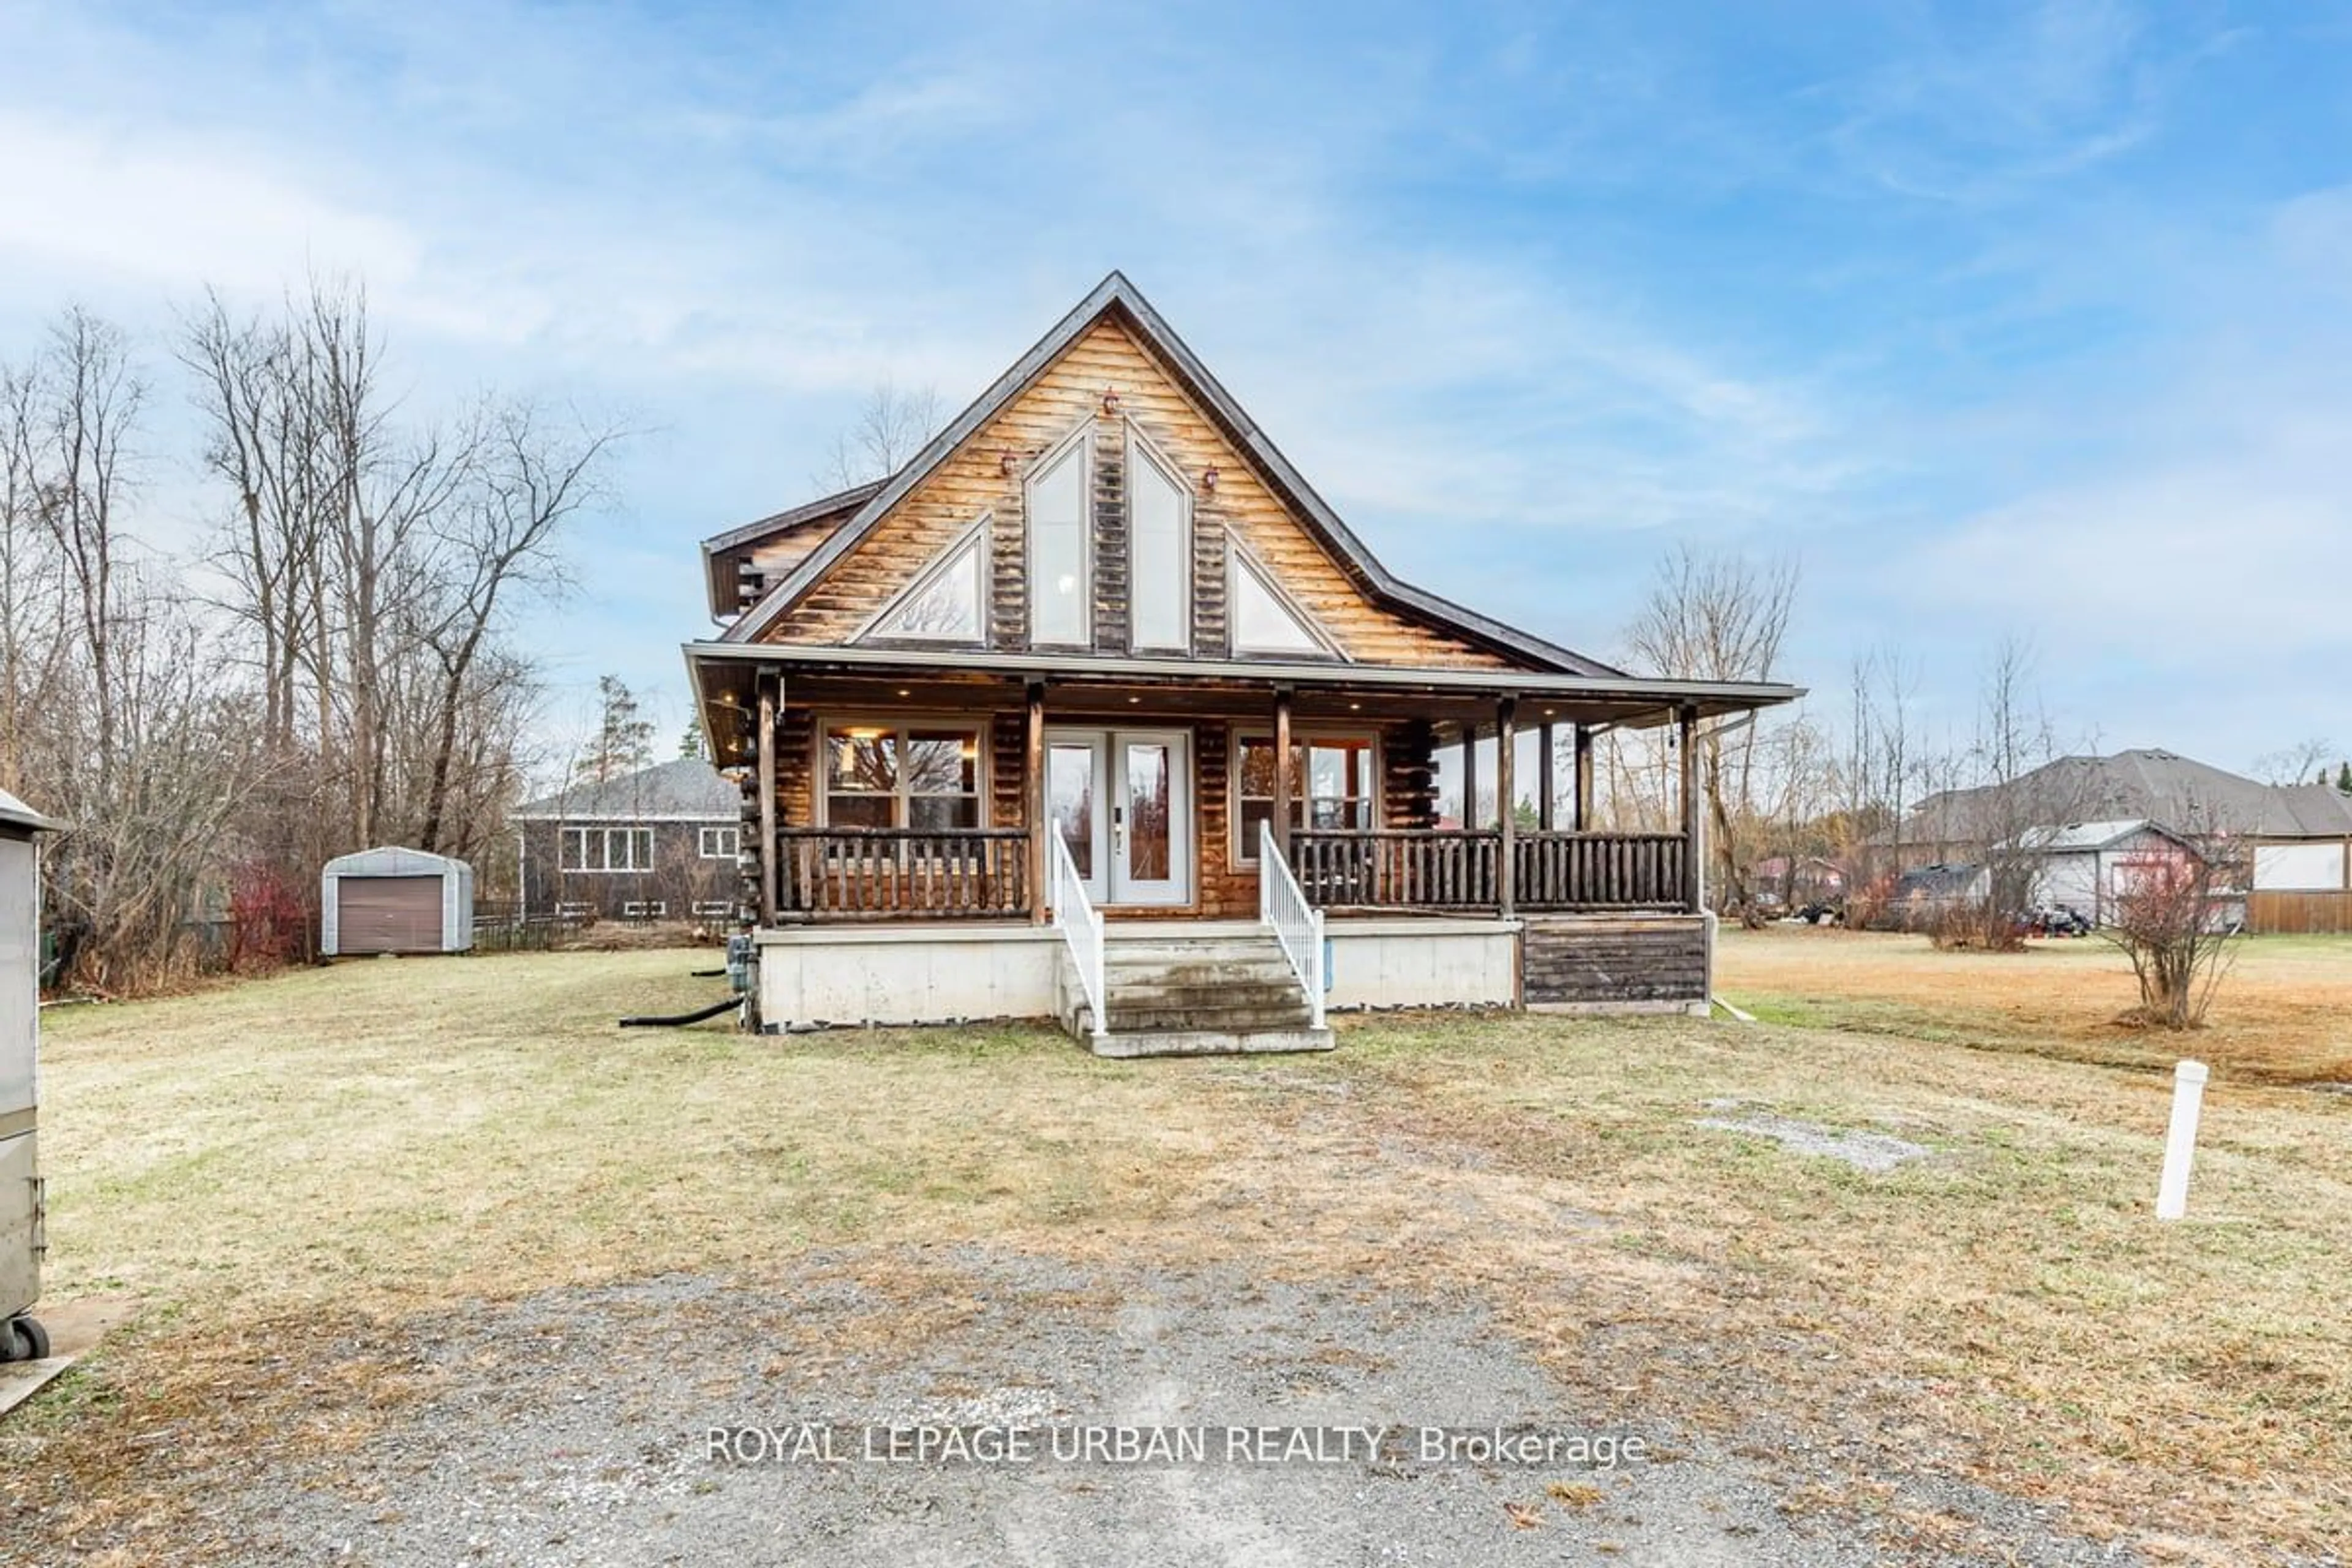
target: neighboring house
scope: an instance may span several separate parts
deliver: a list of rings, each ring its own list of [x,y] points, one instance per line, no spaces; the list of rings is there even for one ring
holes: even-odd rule
[[[2150,875],[2159,876],[2200,854],[2200,848],[2179,835],[2143,819],[2072,824],[2029,834],[2028,843],[2042,858],[2034,895],[2036,904],[2072,910],[2101,927],[2115,922],[2118,897],[2129,897]]]
[[[520,806],[511,815],[520,837],[520,870],[525,915],[610,919],[731,920],[739,913],[741,792],[700,758],[660,763],[601,784],[578,784]]]
[[[1680,726],[1685,759],[1696,723],[1792,700],[1793,687],[1638,679],[1416,589],[1381,566],[1128,281],[1114,273],[895,475],[715,537],[703,547],[711,608],[726,630],[685,650],[717,763],[746,770],[759,1021],[769,1026],[1055,1015],[1105,1053],[1327,1046],[1320,912],[1327,912],[1331,1005],[1516,1005],[1704,1008],[1709,982],[1692,789],[1674,834],[1600,834],[1541,776],[1539,824],[1438,825],[1434,762],[1479,734],[1560,728],[1586,743],[1601,727]],[[1506,744],[1491,797],[1518,798]]]
[[[1894,855],[1898,868],[1971,858],[1981,851],[1987,836],[2021,822],[2049,832],[2065,824],[2130,822],[2147,823],[2196,845],[2227,839],[2231,854],[2252,853],[2246,923],[2257,932],[2352,929],[2352,798],[2323,784],[2269,785],[2168,752],[2136,749],[2106,756],[2061,758],[2007,784],[1931,795],[1876,847]]]

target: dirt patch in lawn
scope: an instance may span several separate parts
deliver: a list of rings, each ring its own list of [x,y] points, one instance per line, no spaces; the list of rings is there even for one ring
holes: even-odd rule
[[[2184,1034],[2145,1026],[2129,1017],[2139,999],[2129,963],[2118,951],[2096,938],[2036,941],[2023,952],[1938,952],[1919,936],[1777,925],[1757,932],[1726,928],[1718,950],[1718,990],[1770,1021],[1842,1028],[2044,1054],[2104,1064],[2168,1068],[2179,1057],[2194,1056],[2240,1081],[2285,1083],[2352,1082],[2352,937],[2258,937],[2238,942],[2206,1027]]]

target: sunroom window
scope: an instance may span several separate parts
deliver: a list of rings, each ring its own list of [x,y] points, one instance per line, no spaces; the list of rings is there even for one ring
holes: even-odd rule
[[[976,728],[937,724],[839,723],[825,731],[824,809],[827,826],[942,831],[980,826],[979,738]]]

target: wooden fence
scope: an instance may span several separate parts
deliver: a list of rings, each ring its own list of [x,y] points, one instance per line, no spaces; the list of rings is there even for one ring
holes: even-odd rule
[[[2352,934],[2352,890],[2321,891],[2254,891],[2248,895],[2248,929],[2253,932],[2267,934]]]

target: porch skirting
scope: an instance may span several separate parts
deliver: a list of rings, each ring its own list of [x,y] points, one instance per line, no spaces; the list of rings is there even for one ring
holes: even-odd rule
[[[1704,1010],[1711,956],[1702,916],[1544,916],[1508,920],[1443,915],[1410,917],[1332,917],[1326,927],[1330,949],[1328,1008],[1337,1011],[1433,1008],[1507,1009],[1519,1006],[1583,1013]],[[922,924],[814,925],[761,930],[757,935],[759,1016],[769,1031],[828,1026],[934,1025],[1060,1017],[1068,1013],[1063,942],[1055,929],[1021,922],[956,921]],[[1250,922],[1112,921],[1106,935],[1111,942],[1255,931]]]

